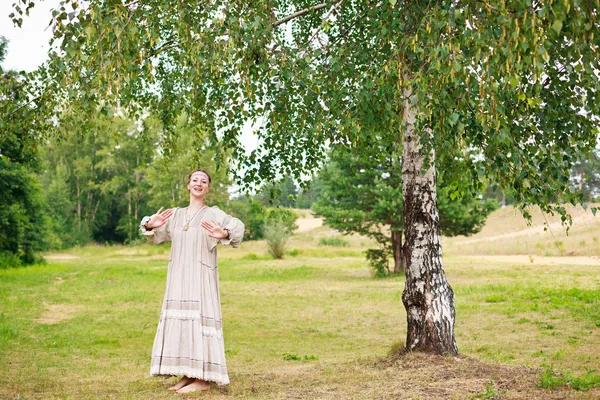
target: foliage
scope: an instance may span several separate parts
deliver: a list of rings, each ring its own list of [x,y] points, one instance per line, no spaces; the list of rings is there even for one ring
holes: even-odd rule
[[[298,191],[291,176],[287,176],[279,182],[266,185],[263,188],[255,197],[262,205],[279,206],[290,208],[295,206]]]
[[[571,173],[571,185],[575,190],[580,192],[582,196],[586,201],[593,202],[596,198],[600,198],[600,149],[597,148],[590,152],[589,157],[580,160],[575,164]]]
[[[265,237],[265,225],[271,221],[280,221],[285,227],[286,233],[290,234],[298,227],[295,223],[297,216],[292,210],[278,207],[267,207],[260,204],[259,202],[250,200],[244,197],[228,202],[228,212],[244,221],[246,230],[245,237],[246,240],[257,240]]]
[[[0,116],[0,158],[0,267],[26,265],[40,260],[35,254],[46,248],[47,227],[49,223],[39,184],[33,173],[39,167],[38,157],[38,146],[42,125],[30,122],[29,115],[35,112],[35,106],[27,97],[27,81],[25,77],[12,71],[6,71],[0,67]],[[7,41],[0,35],[0,64],[5,56]]]
[[[269,254],[276,259],[282,259],[286,250],[286,245],[290,235],[286,225],[282,218],[270,218],[265,221],[264,230],[264,237],[266,241]]]
[[[326,238],[321,238],[318,243],[319,246],[326,246],[343,247],[347,247],[349,246],[349,242],[341,238],[337,237],[324,237]]]
[[[438,205],[440,217],[440,226],[443,234],[450,237],[459,235],[468,236],[480,232],[484,225],[486,220],[490,213],[498,207],[496,200],[490,199],[482,201],[475,197],[468,195],[461,198],[451,199],[452,195],[442,186],[438,191]]]
[[[59,140],[51,141],[43,152],[44,171],[42,177],[43,186],[50,188],[46,194],[46,200],[50,206],[54,222],[53,230],[57,233],[55,240],[55,247],[68,247],[78,244],[83,244],[94,240],[101,243],[112,242],[131,242],[137,235],[137,226],[144,212],[148,212],[147,204],[149,189],[145,176],[145,169],[153,157],[153,142],[150,135],[141,136],[137,124],[123,117],[100,117],[85,122],[82,126],[83,133],[76,131],[61,131]]]
[[[325,188],[323,183],[319,176],[315,174],[311,178],[308,187],[305,186],[301,191],[296,202],[295,207],[302,209],[308,209],[312,208],[312,206],[318,199]]]
[[[389,251],[384,248],[378,249],[369,249],[365,252],[367,260],[372,270],[374,276],[379,277],[384,277],[390,275],[391,273],[389,266]]]
[[[143,216],[152,214],[160,207],[186,206],[189,197],[186,186],[188,173],[198,165],[211,171],[212,183],[207,202],[222,206],[227,202],[229,181],[224,169],[216,171],[213,153],[206,148],[207,135],[201,128],[192,126],[186,118],[180,118],[174,130],[177,136],[170,150],[170,158],[166,157],[160,132],[160,124],[156,118],[149,116],[138,123],[123,116],[99,116],[82,124],[84,131],[60,131],[60,140],[50,141],[41,153],[44,170],[41,179],[45,189],[45,200],[49,206],[52,224],[50,243],[55,248],[63,248],[94,241],[102,243],[131,243],[139,237],[138,224]]]
[[[374,145],[374,132],[392,132],[401,124],[403,91],[411,91],[413,105],[418,109],[417,130],[431,129],[431,140],[424,136],[426,147],[434,147],[442,160],[459,165],[446,179],[454,195],[480,191],[484,180],[514,191],[518,205],[539,204],[546,211],[553,209],[567,217],[558,203],[582,200],[567,187],[571,166],[596,146],[597,128],[593,116],[600,114],[597,43],[600,27],[596,19],[597,0],[536,3],[526,0],[481,2],[465,1],[452,2],[396,1],[375,3],[352,1],[311,9],[286,22],[281,18],[298,10],[295,2],[256,3],[240,8],[213,1],[199,10],[186,1],[175,4],[162,0],[145,6],[136,1],[129,4],[93,0],[85,4],[64,0],[65,8],[53,12],[54,46],[48,66],[40,72],[40,79],[49,81],[64,109],[83,103],[92,111],[99,107],[108,114],[117,104],[134,110],[157,109],[168,131],[183,111],[215,128],[210,132],[213,144],[229,149],[242,166],[234,169],[241,185],[290,174],[296,179],[320,166],[328,142],[361,149]],[[247,154],[238,138],[240,128],[250,121],[258,125],[259,148]],[[469,149],[478,153],[479,158],[455,157]],[[24,10],[19,8],[13,18],[19,24]],[[393,133],[399,143],[402,134],[398,129]],[[469,178],[459,183],[457,176]]]
[[[36,253],[45,249],[47,245],[46,239],[48,220],[45,214],[46,209],[38,183],[29,171],[23,166],[6,159],[9,157],[1,156],[0,164],[0,251],[6,263],[18,259],[19,263],[13,266],[32,264],[40,260]]]
[[[393,242],[392,231],[404,231],[402,192],[402,178],[399,151],[393,150],[393,143],[389,143],[390,147],[373,145],[371,149],[365,149],[358,153],[341,148],[335,148],[330,155],[330,162],[319,175],[320,182],[323,187],[320,198],[313,205],[313,210],[319,215],[323,216],[326,224],[346,234],[357,233],[374,239],[381,247],[367,254],[367,258],[378,276],[387,274],[389,267],[387,257],[393,254]],[[440,227],[445,236],[470,235],[480,231],[487,217],[496,207],[495,201],[491,200],[483,202],[469,194],[453,199],[449,187],[444,184],[444,175],[443,171],[438,178],[438,205],[440,216]],[[386,138],[380,138],[376,143],[382,143]]]
[[[226,168],[217,169],[214,150],[210,149],[208,129],[201,125],[194,125],[191,119],[186,116],[178,118],[175,130],[176,135],[169,144],[162,142],[158,150],[152,150],[155,155],[153,161],[147,168],[148,181],[152,195],[149,205],[153,212],[162,207],[171,207],[187,205],[189,199],[189,195],[186,185],[189,172],[196,168],[206,169],[211,175],[211,185],[207,200],[209,204],[224,207],[229,199],[228,189],[231,183]],[[144,120],[148,130],[160,130],[160,121],[155,118]],[[222,166],[226,166],[227,158],[223,155]],[[168,150],[169,156],[165,156]]]
[[[279,206],[291,208],[310,209],[315,201],[316,202],[324,187],[318,175],[313,175],[310,182],[302,182],[303,188],[299,191],[294,182],[293,178],[289,175],[278,182],[263,185],[263,188],[252,198],[267,206]]]

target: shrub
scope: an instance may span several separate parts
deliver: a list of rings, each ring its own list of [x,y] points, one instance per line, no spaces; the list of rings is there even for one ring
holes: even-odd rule
[[[8,253],[2,254],[0,252],[0,269],[5,269],[13,267],[18,267],[22,266],[22,263],[20,258],[15,254]]]
[[[368,261],[372,270],[373,275],[377,277],[385,277],[390,275],[389,263],[388,256],[388,252],[384,249],[370,249],[365,252]]]
[[[290,209],[275,207],[269,207],[263,206],[259,203],[254,201],[249,201],[238,200],[230,202],[229,207],[231,214],[243,221],[246,227],[245,240],[256,240],[265,238],[265,224],[272,220],[280,220],[285,226],[286,232],[291,233],[297,228],[295,222],[298,216]]]
[[[282,259],[285,253],[285,249],[290,233],[287,231],[285,223],[280,219],[275,220],[270,219],[265,223],[264,230],[264,236],[267,242],[268,251],[271,256],[276,259]]]
[[[347,247],[349,246],[349,242],[344,239],[335,237],[331,238],[321,238],[319,241],[318,245],[321,246],[326,246],[343,247]]]

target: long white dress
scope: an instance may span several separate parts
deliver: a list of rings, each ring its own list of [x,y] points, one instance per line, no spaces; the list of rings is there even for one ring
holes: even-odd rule
[[[237,247],[241,243],[244,232],[244,224],[238,219],[230,216],[216,207],[205,207],[190,221],[191,216],[186,216],[186,208],[176,208],[166,224],[159,228],[147,231],[143,227],[148,217],[142,220],[142,233],[154,244],[172,240],[165,294],[152,352],[150,375],[182,375],[215,382],[221,385],[229,383],[226,365],[222,326],[216,245],[220,243]],[[206,230],[200,226],[202,220],[212,221],[231,232],[229,238],[220,240],[209,237]],[[183,230],[187,222],[189,229]]]

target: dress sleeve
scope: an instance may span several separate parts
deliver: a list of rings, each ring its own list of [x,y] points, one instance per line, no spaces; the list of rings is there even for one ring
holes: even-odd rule
[[[215,222],[220,226],[225,229],[229,230],[230,234],[229,238],[225,239],[220,239],[219,242],[225,245],[230,245],[234,247],[238,247],[241,244],[245,230],[245,226],[243,222],[237,218],[231,216],[226,213],[219,208],[214,206],[215,218]]]
[[[151,216],[145,216],[141,221],[140,226],[140,230],[145,237],[153,244],[159,244],[165,242],[171,241],[171,232],[172,224],[174,219],[176,208],[172,215],[168,218],[166,223],[162,226],[151,230],[147,230],[144,225],[150,220]]]

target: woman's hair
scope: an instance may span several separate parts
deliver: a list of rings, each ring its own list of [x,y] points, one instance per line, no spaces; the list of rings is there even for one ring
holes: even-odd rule
[[[192,175],[197,172],[202,172],[208,176],[209,184],[211,183],[211,176],[205,169],[199,168],[190,172],[187,179],[187,183],[189,184],[191,180]]]

